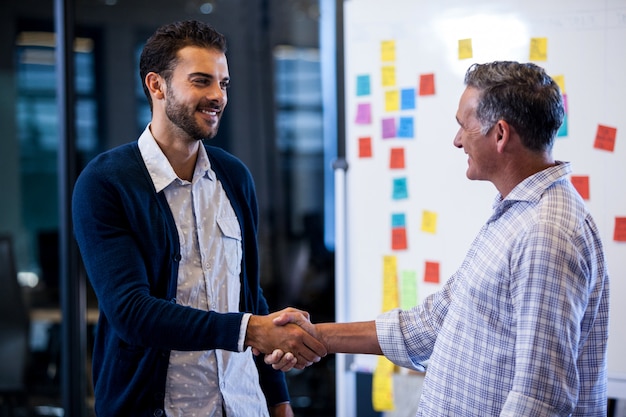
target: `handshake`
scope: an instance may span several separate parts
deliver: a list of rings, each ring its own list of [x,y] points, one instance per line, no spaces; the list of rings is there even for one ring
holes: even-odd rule
[[[293,308],[287,308],[266,316],[252,315],[249,320],[245,340],[245,346],[251,346],[255,355],[265,354],[264,361],[275,369],[285,371],[295,368],[303,369],[317,362],[323,357],[330,353],[358,353],[383,355],[377,336],[375,321],[343,323],[325,323],[313,324],[307,312]]]
[[[265,354],[265,363],[272,365],[274,369],[287,371],[293,368],[303,369],[317,362],[329,353],[327,344],[321,339],[317,332],[316,327],[310,320],[310,316],[307,312],[293,308],[288,308],[265,316],[251,315],[246,333],[245,346],[251,346],[255,355]]]

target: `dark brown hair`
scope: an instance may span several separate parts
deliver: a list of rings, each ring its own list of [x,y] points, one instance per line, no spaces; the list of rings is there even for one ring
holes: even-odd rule
[[[186,46],[194,46],[217,50],[225,54],[227,48],[225,37],[211,26],[203,22],[192,20],[169,23],[160,27],[155,32],[147,41],[142,51],[139,66],[139,73],[145,94],[152,110],[152,100],[145,82],[146,75],[150,72],[154,72],[163,76],[168,83],[172,72],[177,63],[177,52]]]

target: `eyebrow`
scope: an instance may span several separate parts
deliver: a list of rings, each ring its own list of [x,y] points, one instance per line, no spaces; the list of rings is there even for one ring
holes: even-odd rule
[[[206,73],[202,72],[196,72],[188,74],[187,79],[198,76],[204,77],[212,79],[216,79],[216,77],[211,74]],[[230,81],[230,77],[224,77],[221,81]]]

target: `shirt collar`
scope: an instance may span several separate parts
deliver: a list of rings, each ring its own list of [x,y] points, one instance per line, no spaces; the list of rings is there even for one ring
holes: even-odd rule
[[[504,198],[498,192],[493,204],[493,208],[501,210],[517,201],[524,201],[535,202],[539,200],[546,189],[556,182],[561,180],[571,173],[571,162],[556,161],[555,165],[547,168],[528,177],[521,182]]]
[[[154,186],[157,193],[163,190],[173,182],[179,179],[166,156],[164,154],[151,133],[149,124],[138,139],[138,143],[139,149]],[[207,153],[204,146],[200,146],[194,174],[194,179],[198,176],[204,176],[210,180],[214,180],[214,174],[211,168]]]

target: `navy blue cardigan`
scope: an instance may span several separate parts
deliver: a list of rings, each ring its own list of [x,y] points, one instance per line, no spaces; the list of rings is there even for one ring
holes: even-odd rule
[[[82,172],[75,185],[73,196],[73,213],[74,231],[87,273],[99,301],[100,317],[97,327],[93,355],[93,377],[97,416],[145,416],[162,415],[167,370],[170,350],[197,350],[220,349],[236,351],[242,314],[209,312],[181,306],[174,302],[180,253],[177,231],[173,217],[163,192],[157,194],[135,141],[106,152],[93,159]],[[268,313],[268,306],[260,288],[257,237],[258,210],[254,184],[249,171],[241,161],[219,148],[205,145],[211,165],[227,194],[239,221],[242,232],[241,298],[240,311],[263,315]],[[284,374],[264,364],[261,358],[256,359],[261,385],[269,405],[289,400]]]

